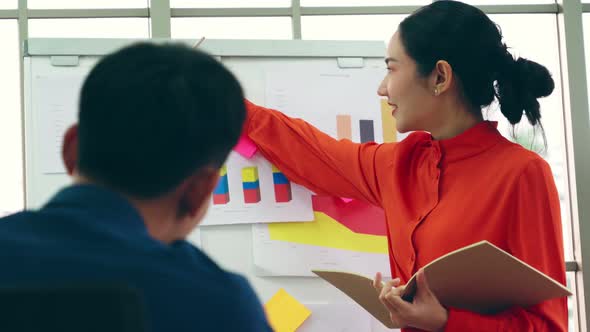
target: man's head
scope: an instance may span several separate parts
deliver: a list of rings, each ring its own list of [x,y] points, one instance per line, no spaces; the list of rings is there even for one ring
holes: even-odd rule
[[[204,213],[211,191],[217,180],[217,171],[239,138],[245,117],[245,109],[242,90],[237,80],[225,67],[210,56],[182,45],[160,45],[141,43],[123,49],[105,57],[93,68],[83,85],[80,98],[78,126],[71,129],[66,135],[64,146],[64,160],[69,171],[74,171],[84,178],[119,192],[137,201],[154,201],[172,194],[178,201],[178,218],[199,219]],[[72,150],[78,150],[74,157]]]

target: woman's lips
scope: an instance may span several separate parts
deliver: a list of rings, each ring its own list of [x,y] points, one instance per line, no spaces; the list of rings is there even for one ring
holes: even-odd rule
[[[394,115],[397,110],[397,108],[398,108],[396,104],[389,103],[389,104],[392,108],[391,115],[392,113],[392,117]]]

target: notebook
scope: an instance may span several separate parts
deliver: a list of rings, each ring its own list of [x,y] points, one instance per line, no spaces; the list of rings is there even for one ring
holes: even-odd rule
[[[429,286],[443,306],[463,309],[483,314],[492,314],[514,306],[525,308],[550,299],[572,295],[566,287],[534,268],[487,241],[481,241],[449,253],[433,261],[424,267]],[[349,296],[388,328],[401,328],[392,323],[386,308],[379,300],[377,291],[373,288],[373,279],[357,274],[346,272],[319,270],[311,271]],[[414,275],[406,285],[402,298],[411,302],[416,291],[416,275]]]

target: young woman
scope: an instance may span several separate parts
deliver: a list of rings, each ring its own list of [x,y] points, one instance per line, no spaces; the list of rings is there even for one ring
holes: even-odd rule
[[[547,301],[529,308],[514,308],[492,315],[484,315],[441,305],[430,291],[423,274],[419,272],[417,295],[412,303],[404,302],[399,295],[404,283],[424,265],[449,252],[481,240],[489,241],[565,285],[565,273],[559,201],[550,167],[540,156],[504,138],[496,129],[496,123],[483,120],[482,109],[496,99],[504,116],[514,125],[525,116],[532,125],[540,125],[540,111],[537,99],[553,92],[554,83],[548,70],[539,64],[523,58],[515,59],[508,52],[498,28],[483,12],[472,6],[453,1],[438,1],[420,9],[404,20],[389,42],[386,58],[387,73],[377,92],[388,99],[400,133],[414,131],[400,143],[377,144],[373,143],[358,144],[347,140],[337,141],[301,120],[289,118],[278,111],[263,108],[248,102],[247,134],[271,162],[275,164],[292,180],[318,193],[360,199],[384,208],[387,218],[391,271],[396,279],[378,288],[393,320],[406,327],[405,331],[567,331],[567,298]],[[381,285],[378,273],[375,285]]]

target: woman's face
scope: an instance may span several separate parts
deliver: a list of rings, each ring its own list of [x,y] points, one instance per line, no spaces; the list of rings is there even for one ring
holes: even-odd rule
[[[387,73],[380,85],[378,89],[378,94],[387,98],[388,103],[392,106],[392,116],[395,116],[397,129],[401,134],[409,131],[424,130],[428,131],[434,119],[433,115],[434,103],[434,93],[433,89],[429,88],[428,78],[422,78],[417,71],[417,66],[414,60],[408,56],[399,36],[399,31],[392,36],[388,46],[386,59]]]

